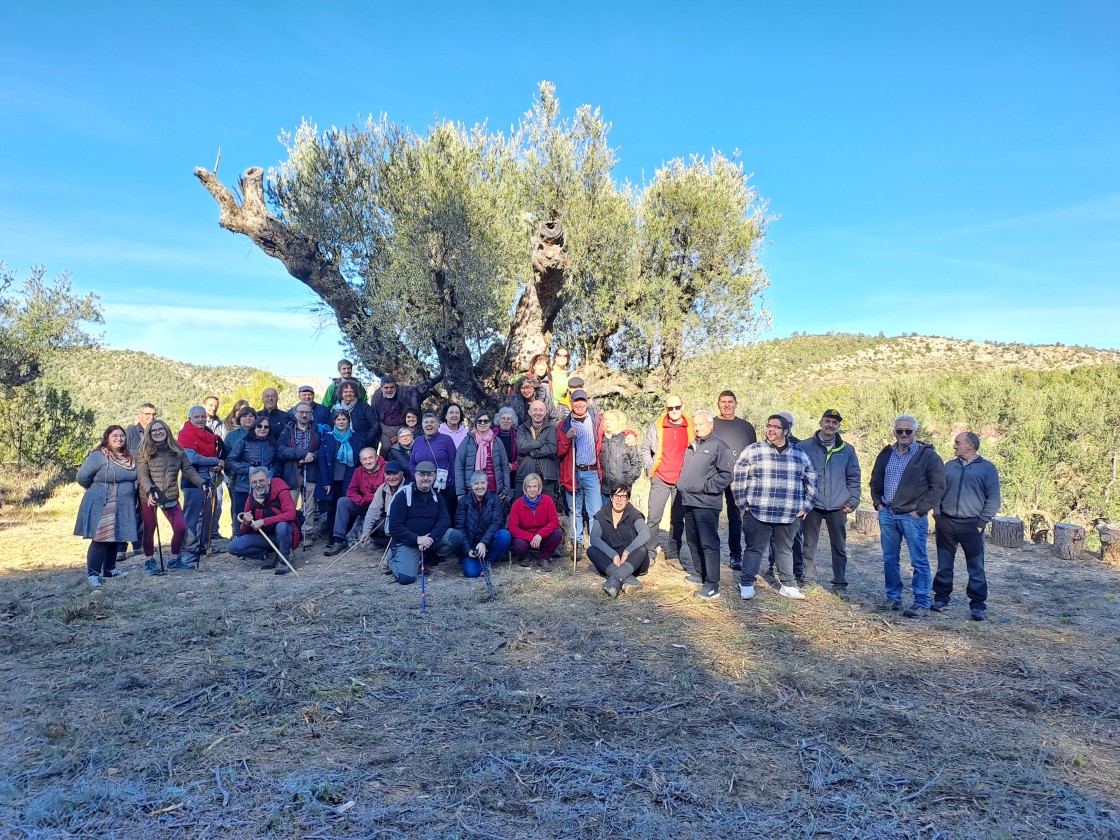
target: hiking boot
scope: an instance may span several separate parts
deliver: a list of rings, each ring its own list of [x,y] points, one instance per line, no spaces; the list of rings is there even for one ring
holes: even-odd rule
[[[88,575],[88,582],[91,587],[96,588],[100,587],[100,580],[99,576],[95,574]]]
[[[553,568],[552,563],[550,558],[540,558],[539,562],[539,566],[542,572],[552,572]]]
[[[681,561],[679,557],[673,557],[665,556],[664,560],[667,566],[678,571],[689,572],[692,570],[685,566]]]
[[[151,576],[158,576],[160,573],[157,562],[154,558],[146,558],[144,564],[145,573]]]
[[[742,565],[742,561],[741,557],[731,557],[729,560],[729,569],[736,571],[741,571]]]
[[[622,586],[621,582],[617,577],[612,575],[606,581],[602,586],[602,590],[611,598],[613,599],[617,598]]]
[[[119,563],[123,563],[126,559],[126,552],[118,552],[116,556],[115,562]]]
[[[185,570],[191,570],[193,561],[189,559],[177,558],[173,557],[167,564],[166,568],[169,570],[174,570],[178,571]]]
[[[642,582],[636,577],[630,574],[622,583],[622,592],[627,594],[643,586]]]
[[[703,584],[704,582],[703,578],[699,575],[694,572],[687,575],[685,579],[687,583],[694,584]]]
[[[291,570],[286,564],[278,565],[274,573],[274,574],[278,576],[288,574]]]
[[[113,569],[103,573],[102,578],[114,578],[123,577],[128,575],[128,571],[117,569]]]
[[[850,601],[850,596],[848,595],[846,586],[834,586],[832,590],[833,595],[839,600],[846,602]]]
[[[972,608],[970,611],[970,616],[973,621],[982,621],[986,620],[986,610],[983,608]]]
[[[885,598],[881,603],[881,609],[888,611],[899,611],[901,608],[901,602],[890,598]]]
[[[531,568],[531,558],[527,555],[518,558],[518,565],[523,568]]]
[[[749,600],[755,598],[755,587],[752,585],[743,585],[741,584],[739,588],[741,600]]]
[[[804,595],[797,587],[787,586],[781,586],[778,595],[795,600],[801,600],[806,599]]]
[[[708,583],[695,593],[695,596],[706,601],[716,600],[720,598],[720,593],[718,587],[714,584]]]
[[[262,570],[274,570],[279,562],[278,558],[273,552],[268,552],[263,559],[260,568]]]
[[[903,617],[910,619],[925,619],[929,617],[930,613],[930,608],[916,605],[913,605],[902,612]]]
[[[929,608],[935,612],[943,612],[949,607],[949,600],[935,599]]]
[[[336,541],[332,540],[326,547],[324,550],[324,556],[330,557],[345,551],[348,547],[346,540],[340,541]]]

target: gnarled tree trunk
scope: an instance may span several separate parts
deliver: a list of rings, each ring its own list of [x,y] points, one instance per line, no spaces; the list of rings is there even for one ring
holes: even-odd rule
[[[518,301],[507,338],[503,368],[506,375],[526,370],[533,357],[550,349],[554,321],[562,305],[561,293],[569,261],[564,248],[564,230],[562,222],[555,220],[541,224],[532,246],[532,277]]]

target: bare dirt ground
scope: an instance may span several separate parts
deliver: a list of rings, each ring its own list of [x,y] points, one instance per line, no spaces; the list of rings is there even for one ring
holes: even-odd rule
[[[13,837],[182,838],[711,838],[715,837],[984,838],[1120,837],[1120,574],[1087,555],[1071,564],[1034,545],[1015,552],[989,547],[990,619],[972,623],[963,599],[927,621],[909,621],[877,610],[882,583],[878,543],[854,536],[850,604],[820,590],[793,604],[763,583],[754,601],[741,602],[728,572],[720,602],[698,603],[680,574],[658,564],[639,592],[609,602],[586,560],[551,574],[496,567],[497,602],[486,604],[484,583],[440,567],[428,579],[428,613],[421,616],[419,586],[400,587],[375,571],[377,556],[360,548],[332,567],[318,545],[296,556],[302,574],[280,578],[224,555],[203,561],[202,570],[149,578],[130,560],[130,575],[90,592],[82,565],[85,545],[56,527],[55,554],[16,555],[23,525],[14,520],[1,536],[7,559],[0,570],[0,728],[0,834]]]

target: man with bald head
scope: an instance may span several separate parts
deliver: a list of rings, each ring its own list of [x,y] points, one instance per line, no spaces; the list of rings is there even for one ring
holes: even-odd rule
[[[528,419],[517,427],[518,468],[516,473],[513,499],[522,496],[524,479],[532,473],[541,477],[544,492],[555,502],[559,495],[558,488],[559,471],[557,426],[549,420],[547,407],[542,400],[532,400],[528,407]]]
[[[274,444],[278,443],[280,433],[290,420],[286,411],[281,410],[278,406],[279,395],[277,389],[269,387],[262,391],[262,408],[257,411],[258,419],[267,418],[269,422],[269,437]]]

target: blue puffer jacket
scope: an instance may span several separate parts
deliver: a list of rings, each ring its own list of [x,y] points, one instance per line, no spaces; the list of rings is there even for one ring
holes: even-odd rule
[[[237,442],[225,463],[225,470],[234,477],[233,492],[250,493],[249,474],[253,468],[261,467],[267,470],[270,479],[277,476],[277,448],[271,439],[260,439],[246,435]]]
[[[488,491],[481,501],[471,492],[460,500],[456,512],[456,528],[465,534],[468,545],[472,548],[480,542],[484,543],[489,547],[497,531],[504,527],[505,516],[504,505],[496,493]]]

